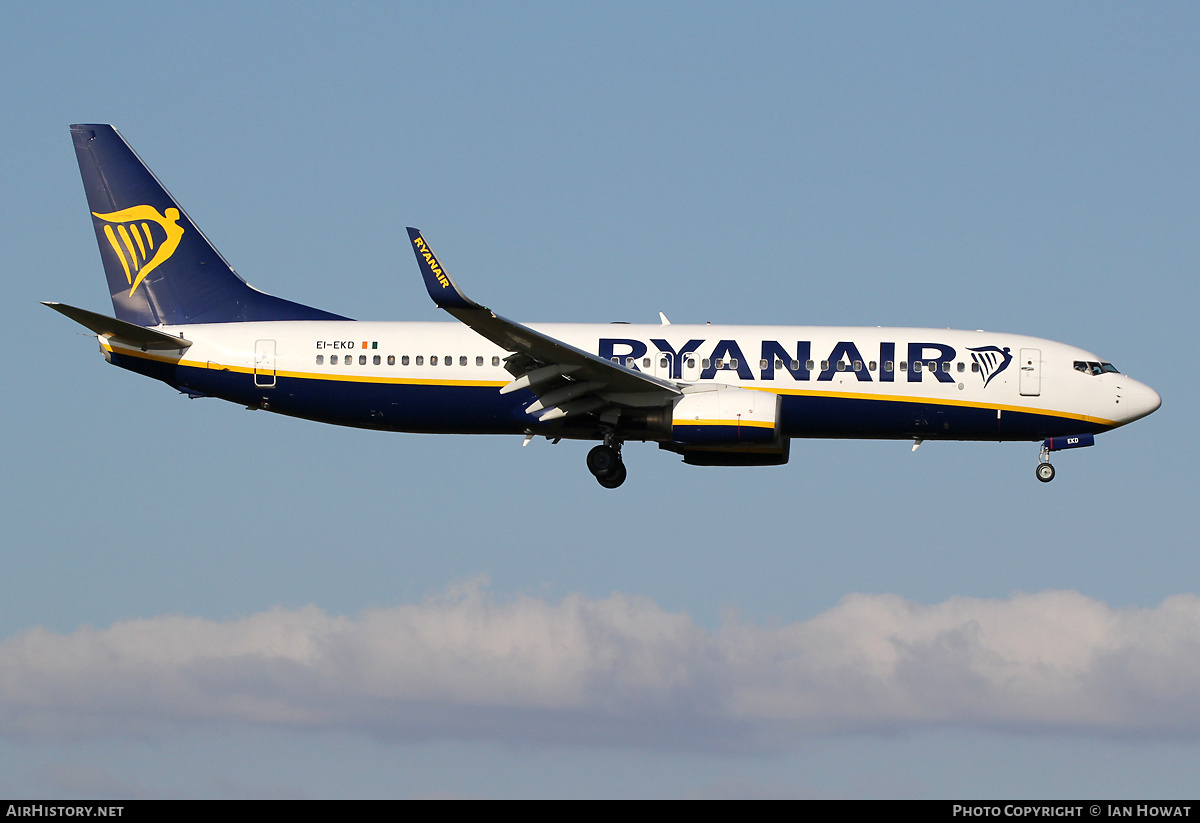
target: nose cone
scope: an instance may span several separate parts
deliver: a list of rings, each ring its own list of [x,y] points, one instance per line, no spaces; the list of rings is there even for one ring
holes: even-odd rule
[[[1122,423],[1128,423],[1149,415],[1158,409],[1161,405],[1161,398],[1159,394],[1148,386],[1137,381],[1126,378],[1118,388],[1120,419]]]

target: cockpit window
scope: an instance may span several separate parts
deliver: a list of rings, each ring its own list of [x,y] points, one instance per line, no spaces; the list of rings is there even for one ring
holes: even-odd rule
[[[1105,373],[1120,373],[1111,363],[1091,361],[1074,361],[1074,369],[1083,373],[1091,375],[1099,375]]]

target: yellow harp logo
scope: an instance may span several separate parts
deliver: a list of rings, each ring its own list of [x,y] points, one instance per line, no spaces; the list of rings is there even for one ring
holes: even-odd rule
[[[93,213],[95,217],[105,221],[104,232],[124,270],[132,295],[138,285],[151,271],[171,257],[179,243],[185,229],[178,225],[181,213],[174,207],[165,209],[165,217],[150,205],[140,205],[107,214]]]

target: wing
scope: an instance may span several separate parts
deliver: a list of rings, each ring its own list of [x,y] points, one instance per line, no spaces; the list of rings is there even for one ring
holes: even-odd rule
[[[501,394],[528,387],[539,398],[526,410],[540,422],[581,414],[595,414],[604,419],[619,415],[622,409],[646,409],[667,405],[682,393],[675,384],[604,359],[500,316],[468,298],[446,272],[418,230],[410,227],[408,231],[426,286],[435,304],[487,339],[512,353],[506,360],[506,368],[516,378],[500,389]]]

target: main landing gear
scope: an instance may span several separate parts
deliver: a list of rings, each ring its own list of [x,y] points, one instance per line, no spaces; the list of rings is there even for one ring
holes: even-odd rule
[[[604,488],[614,489],[623,484],[627,476],[627,471],[621,457],[621,442],[610,434],[606,434],[604,444],[597,446],[590,450],[587,456],[587,468]]]

